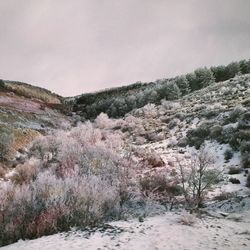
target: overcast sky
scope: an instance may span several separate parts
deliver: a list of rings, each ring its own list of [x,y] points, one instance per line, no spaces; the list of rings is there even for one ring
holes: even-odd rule
[[[250,57],[250,0],[130,0],[0,0],[0,78],[21,81],[44,87],[64,96],[70,96],[115,86],[119,86],[139,81],[149,81],[189,72],[200,66],[208,66],[228,63],[232,61]]]

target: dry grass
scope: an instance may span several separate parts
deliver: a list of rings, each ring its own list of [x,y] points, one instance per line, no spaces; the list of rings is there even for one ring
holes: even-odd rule
[[[45,89],[44,89],[26,84],[22,83],[18,83],[12,82],[6,84],[8,89],[13,91],[20,95],[30,98],[34,98],[45,102],[47,103],[56,104],[60,104],[61,102],[58,96]]]
[[[40,165],[40,162],[35,160],[33,161],[27,162],[23,164],[19,164],[15,169],[15,173],[12,177],[11,175],[11,180],[16,184],[20,184],[20,185],[25,183],[27,184],[31,182],[31,181],[35,179],[38,173]]]
[[[12,143],[11,143],[9,152],[7,156],[7,159],[9,159],[15,156],[16,152],[17,151],[23,148],[28,146],[33,140],[41,135],[42,134],[37,131],[32,129],[18,128],[14,128],[10,126],[8,127],[5,125],[0,125],[0,128],[5,128],[9,129],[10,133],[14,135],[13,136],[14,138]]]
[[[14,142],[12,146],[14,150],[18,150],[24,147],[25,147],[30,144],[33,140],[41,135],[39,132],[32,129],[25,129],[17,128],[19,129],[14,129],[13,134],[14,132],[14,138],[15,138]]]

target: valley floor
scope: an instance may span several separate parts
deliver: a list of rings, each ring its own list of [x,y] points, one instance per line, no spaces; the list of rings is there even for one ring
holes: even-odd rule
[[[239,214],[231,214],[226,218],[218,218],[206,217],[202,219],[198,219],[186,214],[178,213],[169,213],[145,219],[144,223],[135,220],[131,221],[120,221],[111,223],[109,227],[104,231],[100,229],[95,231],[94,233],[78,232],[63,233],[45,237],[39,239],[26,241],[20,241],[14,244],[1,248],[3,250],[60,250],[73,250],[84,249],[89,250],[106,249],[153,250],[177,250],[205,250],[215,249],[222,250],[226,249],[239,250],[249,249],[250,241],[250,211]],[[195,223],[190,226],[180,224],[184,220],[191,221]]]

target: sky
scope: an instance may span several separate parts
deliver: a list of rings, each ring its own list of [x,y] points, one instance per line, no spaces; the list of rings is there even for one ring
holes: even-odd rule
[[[138,81],[147,82],[190,72],[199,67],[226,64],[232,61],[250,58],[250,20],[249,16],[250,0],[0,0],[0,79],[21,81],[46,88],[63,96],[72,96],[87,92],[97,91],[102,89],[130,84]]]

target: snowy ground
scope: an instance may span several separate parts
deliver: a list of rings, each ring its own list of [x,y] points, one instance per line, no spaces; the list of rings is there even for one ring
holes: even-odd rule
[[[107,249],[152,250],[166,250],[170,249],[177,250],[203,250],[218,249],[222,250],[226,249],[239,250],[249,249],[250,241],[250,211],[236,215],[231,215],[227,218],[215,218],[207,217],[202,219],[190,218],[188,214],[167,213],[164,215],[148,218],[142,223],[135,220],[131,221],[120,221],[109,224],[113,227],[104,232],[97,231],[91,234],[84,232],[73,232],[53,235],[34,240],[24,241],[20,241],[14,244],[1,248],[3,250],[65,250],[69,249],[74,250],[86,249],[88,250]],[[179,222],[182,217],[195,222],[192,226],[183,225]]]

